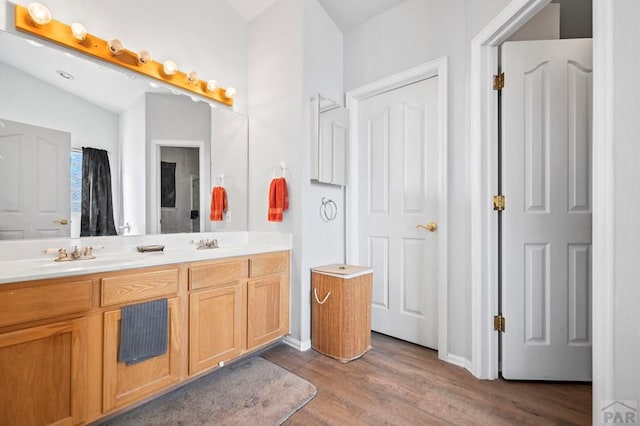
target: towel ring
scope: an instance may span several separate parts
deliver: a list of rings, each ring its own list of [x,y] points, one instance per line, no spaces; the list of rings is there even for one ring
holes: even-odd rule
[[[325,197],[323,197],[321,201],[320,212],[321,217],[324,222],[329,222],[335,220],[337,216],[338,210],[336,203],[332,200]]]
[[[273,168],[272,173],[272,178],[278,178],[276,177],[285,178],[286,176],[286,163],[283,161]],[[276,175],[277,170],[281,170],[281,175],[279,176]]]
[[[217,175],[214,180],[214,186],[224,186],[224,174],[219,174],[221,175]]]

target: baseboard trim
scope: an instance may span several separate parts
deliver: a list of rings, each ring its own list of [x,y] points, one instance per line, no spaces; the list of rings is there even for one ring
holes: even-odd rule
[[[472,364],[470,360],[460,356],[448,354],[445,360],[447,362],[454,365],[464,368],[473,374],[472,368]]]
[[[297,339],[291,335],[286,335],[283,341],[283,342],[289,346],[292,347],[297,350],[303,352],[308,350],[311,349],[311,341],[309,340],[301,341]]]

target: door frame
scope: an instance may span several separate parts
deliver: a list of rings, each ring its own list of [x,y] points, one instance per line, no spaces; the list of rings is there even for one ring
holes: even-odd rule
[[[448,286],[447,275],[448,271],[447,250],[447,220],[448,192],[447,179],[448,149],[448,95],[447,74],[448,60],[445,56],[352,90],[346,92],[346,103],[350,118],[349,143],[349,159],[348,184],[346,194],[348,208],[346,220],[346,246],[347,262],[352,264],[358,261],[357,226],[357,220],[359,216],[357,195],[359,184],[358,180],[357,147],[354,141],[358,141],[358,110],[359,102],[380,94],[389,91],[432,77],[438,76],[438,106],[440,113],[438,138],[440,147],[441,200],[439,212],[439,221],[438,226],[439,238],[438,329],[438,357],[451,363],[468,368],[468,361],[461,357],[448,354],[448,342],[447,329],[448,311],[447,298]]]
[[[471,215],[471,334],[472,344],[471,371],[474,376],[483,379],[494,379],[498,377],[499,370],[498,359],[499,354],[498,335],[493,329],[493,315],[497,314],[498,288],[498,221],[492,207],[492,196],[497,194],[497,141],[498,135],[497,104],[497,94],[490,83],[497,72],[498,58],[498,46],[508,39],[511,35],[547,5],[552,0],[515,0],[510,3],[471,41],[469,134]]]
[[[149,174],[151,178],[148,184],[149,203],[147,217],[147,233],[156,234],[160,232],[160,219],[161,215],[160,198],[160,151],[161,147],[199,148],[199,170],[200,182],[209,182],[210,170],[205,161],[205,145],[204,141],[194,140],[175,140],[151,139]],[[202,207],[202,201],[208,198],[208,190],[202,184],[200,187],[200,198]],[[200,220],[201,231],[205,225],[204,218],[209,216],[208,209],[205,216],[201,207]],[[205,208],[209,209],[205,202]]]

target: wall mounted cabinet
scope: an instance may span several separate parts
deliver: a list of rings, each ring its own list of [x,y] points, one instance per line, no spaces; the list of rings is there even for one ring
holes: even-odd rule
[[[346,178],[347,154],[349,127],[349,116],[347,110],[336,102],[319,94],[311,102],[312,141],[311,158],[311,180],[318,182],[343,186],[347,184]]]

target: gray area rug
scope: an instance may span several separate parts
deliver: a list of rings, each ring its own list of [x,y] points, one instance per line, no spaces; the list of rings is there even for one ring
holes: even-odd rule
[[[150,402],[132,411],[107,421],[103,425],[271,425],[279,425],[310,401],[316,394],[316,389],[312,384],[288,371],[260,357],[254,357],[247,360],[216,371],[185,386]]]

